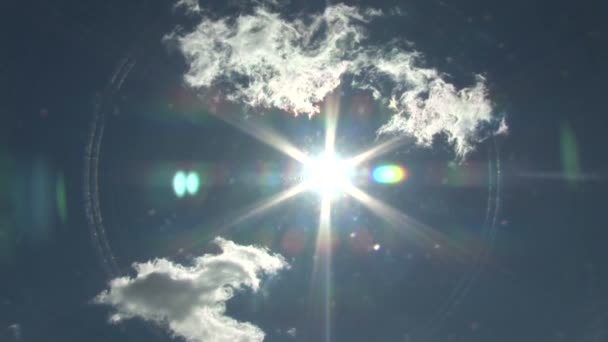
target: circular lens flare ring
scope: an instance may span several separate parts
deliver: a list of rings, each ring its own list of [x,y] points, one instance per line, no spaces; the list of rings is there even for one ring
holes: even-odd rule
[[[344,188],[349,185],[354,174],[354,170],[349,164],[332,154],[325,154],[319,157],[311,159],[305,163],[302,176],[303,182],[307,188],[318,193],[323,199],[332,199],[344,192]]]

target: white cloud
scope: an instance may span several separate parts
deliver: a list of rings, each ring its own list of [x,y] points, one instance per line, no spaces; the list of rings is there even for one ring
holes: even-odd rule
[[[188,13],[200,13],[201,10],[199,5],[199,1],[197,0],[179,0],[175,3],[174,8],[179,8],[183,9]]]
[[[275,107],[298,114],[303,113],[312,115],[319,112],[318,104],[325,96],[339,85],[341,76],[347,71],[356,55],[358,44],[364,37],[363,29],[358,25],[353,25],[354,21],[366,21],[378,12],[362,13],[354,8],[341,5],[327,8],[323,14],[293,21],[285,21],[277,14],[260,7],[253,14],[239,16],[233,23],[227,19],[214,20],[205,18],[194,31],[183,36],[177,37],[181,50],[191,67],[185,77],[187,83],[194,87],[209,87],[215,81],[225,78],[246,80],[235,85],[236,89],[231,95],[231,99],[242,101],[252,106]]]
[[[506,119],[503,117],[500,121],[499,126],[495,133],[495,134],[500,135],[507,135],[509,134],[509,130],[507,125],[506,123]]]
[[[415,137],[421,145],[430,145],[434,136],[441,133],[445,133],[449,141],[454,147],[457,154],[463,156],[471,150],[473,144],[478,139],[478,133],[481,123],[492,121],[492,107],[486,99],[486,90],[481,76],[475,86],[458,90],[451,84],[436,76],[433,70],[414,69],[405,74],[392,75],[397,80],[404,80],[411,85],[410,89],[393,91],[389,106],[396,111],[388,123],[379,129],[379,133],[401,132]]]
[[[186,34],[174,34],[166,37],[175,40],[190,66],[184,80],[194,88],[207,88],[219,82],[228,82],[231,87],[227,98],[255,107],[278,108],[292,113],[313,115],[319,112],[319,103],[339,86],[345,73],[354,75],[353,87],[370,90],[376,99],[389,99],[389,106],[396,113],[390,121],[379,129],[379,133],[401,132],[412,136],[423,145],[431,144],[433,135],[445,133],[459,155],[467,154],[478,139],[480,125],[493,121],[491,104],[488,99],[483,77],[478,76],[475,85],[459,90],[434,69],[420,67],[424,57],[415,51],[397,48],[396,40],[388,46],[376,46],[368,39],[367,24],[385,14],[381,10],[363,9],[340,4],[327,7],[322,13],[290,20],[261,6],[250,14],[221,19],[203,18],[196,29]],[[401,45],[408,46],[406,39],[400,39]]]
[[[109,321],[116,322],[136,317],[163,325],[174,335],[183,337],[188,341],[262,341],[265,335],[261,329],[249,323],[237,321],[225,315],[226,301],[233,297],[234,292],[248,287],[255,291],[259,288],[261,274],[273,274],[289,266],[281,255],[271,254],[268,250],[252,246],[242,246],[221,238],[217,238],[213,241],[222,249],[222,253],[215,255],[207,254],[195,259],[192,266],[185,266],[174,263],[166,259],[157,259],[143,263],[135,263],[133,267],[137,274],[133,277],[120,277],[111,281],[108,290],[102,292],[95,299],[96,303],[110,305],[115,309]]]

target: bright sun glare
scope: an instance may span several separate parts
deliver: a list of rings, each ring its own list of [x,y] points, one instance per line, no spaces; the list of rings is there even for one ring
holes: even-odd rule
[[[349,185],[353,175],[353,169],[345,162],[336,156],[329,154],[324,155],[311,159],[305,163],[302,177],[304,185],[309,189],[318,193],[323,199],[333,199],[344,192],[345,187]]]

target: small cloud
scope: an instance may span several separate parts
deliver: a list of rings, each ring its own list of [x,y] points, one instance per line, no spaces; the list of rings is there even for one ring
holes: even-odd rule
[[[10,336],[13,341],[20,341],[22,340],[22,336],[21,327],[19,324],[15,323],[8,326],[8,329]]]
[[[286,331],[286,332],[289,336],[296,337],[297,333],[296,328],[294,327],[291,328]]]
[[[397,6],[396,6],[392,8],[388,11],[389,15],[398,16],[407,16],[407,12],[405,11],[401,8]]]
[[[174,8],[177,9],[182,9],[186,11],[186,13],[200,13],[201,9],[200,8],[199,1],[197,0],[179,0],[175,3]]]
[[[206,254],[195,259],[192,266],[184,266],[162,258],[143,263],[136,263],[132,266],[136,272],[135,277],[122,277],[111,280],[109,289],[102,292],[94,299],[95,303],[113,306],[114,312],[109,319],[114,323],[137,317],[165,326],[172,334],[193,342],[208,341],[263,341],[265,334],[260,328],[250,323],[237,321],[225,315],[227,301],[232,298],[235,292],[247,288],[257,291],[259,287],[261,274],[272,274],[289,267],[283,257],[260,247],[239,245],[219,237],[213,241],[222,249],[221,253],[216,255]]]
[[[497,135],[507,135],[509,134],[509,130],[507,125],[506,123],[506,119],[503,117],[500,122],[499,126],[495,133]]]

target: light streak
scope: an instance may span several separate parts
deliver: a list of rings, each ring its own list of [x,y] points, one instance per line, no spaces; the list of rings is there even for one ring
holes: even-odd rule
[[[216,117],[263,143],[292,158],[301,163],[305,163],[308,159],[307,155],[292,144],[284,137],[270,128],[258,122],[252,121],[255,119],[245,119],[228,114],[219,114],[211,113]]]
[[[329,342],[331,339],[331,324],[332,282],[331,274],[332,262],[332,252],[331,215],[331,200],[328,198],[323,198],[321,202],[321,206],[318,231],[317,236],[315,252],[315,262],[313,272],[313,283],[322,285],[323,305],[324,341]]]
[[[235,218],[221,226],[220,231],[237,225],[249,219],[262,214],[281,203],[303,192],[307,188],[302,184],[298,184],[267,198],[261,200],[253,204],[243,211],[245,212],[235,217]]]
[[[396,149],[405,144],[407,140],[403,137],[397,137],[389,140],[373,147],[353,157],[347,161],[351,167],[354,167],[369,160],[379,156],[383,155],[392,151]]]

